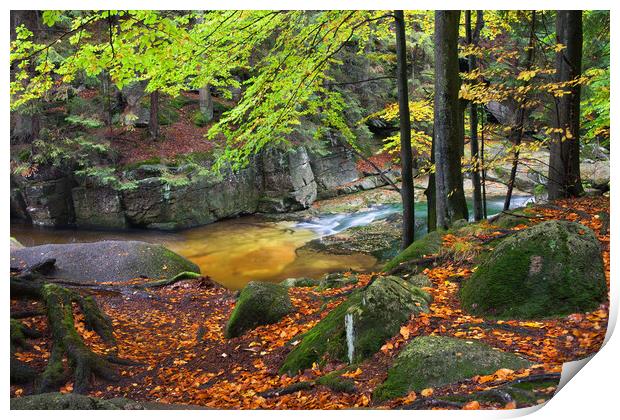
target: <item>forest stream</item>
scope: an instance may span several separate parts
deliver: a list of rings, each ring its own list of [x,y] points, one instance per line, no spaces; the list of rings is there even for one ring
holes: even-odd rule
[[[11,224],[11,235],[27,246],[55,243],[90,242],[104,240],[136,240],[161,244],[187,258],[199,266],[202,272],[229,289],[242,289],[249,280],[270,281],[274,282],[293,277],[304,277],[317,278],[326,273],[340,271],[365,271],[373,269],[379,262],[372,256],[364,254],[338,255],[299,249],[309,241],[341,232],[352,227],[365,225],[401,212],[402,206],[395,204],[374,205],[365,210],[351,213],[322,214],[299,221],[285,221],[275,222],[260,216],[247,216],[221,221],[208,225],[176,232],[151,231],[147,230],[104,231],[76,229],[42,229],[34,226],[15,223]],[[501,212],[503,205],[503,197],[489,197],[487,203],[489,216]],[[426,202],[417,202],[415,212],[416,220],[426,220]],[[514,196],[511,208],[523,206],[533,198],[528,196]],[[422,235],[425,229],[420,229],[418,234]]]

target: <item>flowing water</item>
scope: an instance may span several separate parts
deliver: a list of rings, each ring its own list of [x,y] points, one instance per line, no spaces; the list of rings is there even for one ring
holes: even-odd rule
[[[346,270],[361,271],[370,270],[378,264],[375,258],[365,254],[333,255],[298,249],[313,239],[337,233],[354,226],[361,226],[400,212],[402,207],[398,205],[380,205],[355,213],[331,214],[323,215],[299,222],[272,222],[258,216],[248,216],[222,221],[209,225],[177,232],[167,232],[140,230],[128,230],[119,232],[69,229],[44,229],[22,224],[11,224],[11,235],[27,246],[55,243],[90,242],[102,240],[137,240],[161,244],[186,257],[198,265],[203,273],[231,289],[241,289],[249,280],[278,281],[291,277],[306,277],[317,278],[326,273]],[[502,199],[488,200],[488,215],[501,211]],[[426,202],[416,203],[416,219],[421,220],[426,217]],[[530,197],[514,197],[513,207],[523,206]]]

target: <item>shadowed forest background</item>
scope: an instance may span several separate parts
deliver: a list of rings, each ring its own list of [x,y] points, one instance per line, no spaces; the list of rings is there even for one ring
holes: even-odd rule
[[[10,134],[11,284],[11,409],[307,408],[510,409],[545,403],[557,389],[562,363],[591,355],[600,348],[606,332],[609,298],[610,11],[177,11],[11,11],[11,130]]]

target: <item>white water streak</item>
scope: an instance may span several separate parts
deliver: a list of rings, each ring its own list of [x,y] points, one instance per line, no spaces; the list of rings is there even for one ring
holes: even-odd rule
[[[353,363],[354,351],[354,336],[353,315],[349,313],[345,315],[345,329],[346,333],[347,353],[348,358],[350,364]]]

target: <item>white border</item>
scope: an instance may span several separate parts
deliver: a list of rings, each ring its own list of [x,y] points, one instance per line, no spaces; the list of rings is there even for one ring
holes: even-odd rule
[[[617,385],[620,378],[620,340],[612,335],[617,318],[619,297],[616,279],[612,275],[610,323],[604,348],[579,372],[577,379],[571,380],[542,408],[538,407],[520,410],[491,412],[487,411],[384,411],[368,410],[324,411],[320,413],[304,411],[220,411],[216,413],[200,411],[186,411],[112,412],[89,412],[87,416],[95,418],[123,417],[148,418],[167,418],[171,415],[197,418],[207,416],[216,416],[222,420],[226,420],[243,416],[278,418],[286,419],[319,415],[326,419],[385,417],[396,418],[474,418],[478,419],[516,417],[528,414],[534,419],[560,419],[581,418],[606,419],[612,417],[611,413],[619,411]],[[10,8],[19,9],[94,9],[98,8],[155,9],[377,9],[426,9],[466,7],[470,9],[530,9],[542,6],[546,9],[612,9],[612,85],[615,90],[619,63],[615,37],[617,30],[616,10],[618,2],[591,0],[587,2],[571,0],[547,0],[543,2],[507,0],[483,1],[476,0],[467,2],[448,0],[443,2],[423,0],[409,2],[386,0],[380,2],[367,0],[349,1],[331,0],[295,2],[278,0],[252,1],[190,1],[186,0],[162,1],[111,0],[107,1],[94,0],[90,1],[61,0],[53,1],[34,0],[5,3],[3,8],[2,55],[4,78],[0,86],[3,97],[2,106],[4,141],[4,177],[0,192],[0,197],[9,198],[9,173],[8,156],[9,138],[8,49],[9,39],[8,28]],[[40,415],[51,419],[82,417],[85,413],[64,411],[39,413],[23,412],[9,412],[9,401],[6,396],[2,406],[11,417],[29,419]],[[612,186],[620,182],[620,161],[612,152]],[[8,356],[0,358],[5,386],[4,396],[9,395]],[[4,248],[4,257],[0,261],[0,272],[9,274],[9,244],[6,238]],[[612,89],[611,108],[611,120],[617,122],[618,96]],[[0,206],[1,220],[9,221],[9,205]],[[618,218],[611,216],[611,231],[614,238],[618,231]],[[8,302],[9,286],[6,277],[2,287],[4,302]],[[611,263],[612,273],[616,273],[615,246],[612,245]],[[3,329],[3,346],[8,349],[8,322]],[[9,224],[3,224],[1,237],[8,238],[10,234]],[[611,203],[613,216],[619,198],[612,195]],[[615,142],[620,140],[612,139],[612,148],[616,149]],[[564,369],[575,370],[573,363]]]

